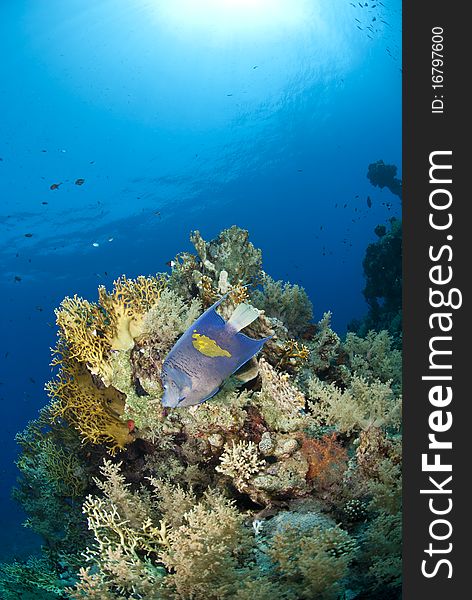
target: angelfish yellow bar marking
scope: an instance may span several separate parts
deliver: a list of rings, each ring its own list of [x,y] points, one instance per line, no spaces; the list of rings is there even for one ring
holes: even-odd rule
[[[213,340],[205,335],[199,334],[195,332],[192,336],[193,341],[192,343],[195,348],[200,352],[206,356],[211,357],[231,357],[231,353],[222,348]]]

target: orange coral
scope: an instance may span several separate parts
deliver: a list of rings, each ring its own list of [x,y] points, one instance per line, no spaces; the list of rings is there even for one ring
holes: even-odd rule
[[[324,435],[321,439],[313,439],[304,437],[302,441],[301,451],[308,463],[309,467],[306,476],[307,481],[315,481],[320,488],[330,484],[341,473],[345,470],[348,458],[346,450],[337,442],[336,433]]]

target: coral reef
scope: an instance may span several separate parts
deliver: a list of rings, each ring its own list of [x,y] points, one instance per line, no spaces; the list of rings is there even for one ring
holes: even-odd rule
[[[386,187],[395,195],[402,198],[402,181],[396,177],[397,171],[397,166],[385,164],[383,160],[380,160],[374,163],[370,164],[369,163],[367,177],[373,186],[382,188]]]
[[[378,241],[368,245],[363,263],[366,284],[363,292],[369,308],[368,314],[362,321],[350,323],[349,328],[364,337],[369,330],[387,330],[395,339],[395,345],[401,348],[402,324],[402,221],[391,217],[389,231],[376,228],[376,232],[379,237]]]
[[[344,340],[331,329],[329,312],[314,324],[311,304],[301,286],[272,281],[262,270],[262,253],[249,242],[247,232],[233,226],[208,243],[196,231],[191,238],[198,254],[181,253],[173,262],[170,276],[119,278],[110,294],[100,287],[97,305],[77,297],[65,299],[58,311],[59,339],[52,358],[57,374],[46,386],[51,402],[17,439],[21,448],[18,485],[14,493],[29,515],[26,524],[44,537],[43,557],[0,567],[0,590],[4,598],[33,597],[88,599],[209,600],[270,600],[275,597],[287,600],[383,597],[399,597],[401,557],[401,401],[400,354],[387,331],[349,333]],[[272,336],[261,353],[226,381],[221,390],[208,402],[187,408],[163,409],[161,375],[163,361],[177,339],[212,301],[225,295],[218,311],[226,319],[240,301],[252,303],[266,312],[243,331],[254,338]]]

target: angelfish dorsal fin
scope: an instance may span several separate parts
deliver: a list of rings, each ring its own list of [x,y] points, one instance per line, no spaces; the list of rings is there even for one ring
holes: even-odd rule
[[[259,317],[261,311],[250,305],[246,303],[240,303],[235,309],[227,323],[228,326],[238,332],[250,324],[254,321]]]

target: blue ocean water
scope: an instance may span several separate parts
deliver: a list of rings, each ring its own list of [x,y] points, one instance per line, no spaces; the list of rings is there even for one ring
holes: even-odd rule
[[[167,270],[166,263],[181,250],[190,250],[189,232],[198,228],[207,241],[234,223],[249,230],[251,241],[263,250],[264,268],[272,277],[303,285],[314,303],[315,319],[332,310],[334,328],[342,335],[350,319],[364,315],[362,259],[368,244],[376,239],[374,226],[402,213],[399,199],[386,189],[373,188],[366,177],[368,164],[381,159],[401,167],[401,1],[353,2],[342,0],[52,0],[3,0],[0,6],[0,300],[2,304],[3,341],[0,358],[0,394],[3,417],[0,504],[3,525],[0,551],[4,558],[27,555],[39,541],[20,525],[24,516],[9,498],[16,477],[14,437],[48,400],[42,386],[50,377],[50,348],[55,342],[54,310],[65,295],[76,294],[94,300],[100,283],[109,286],[120,273],[131,277]]]

